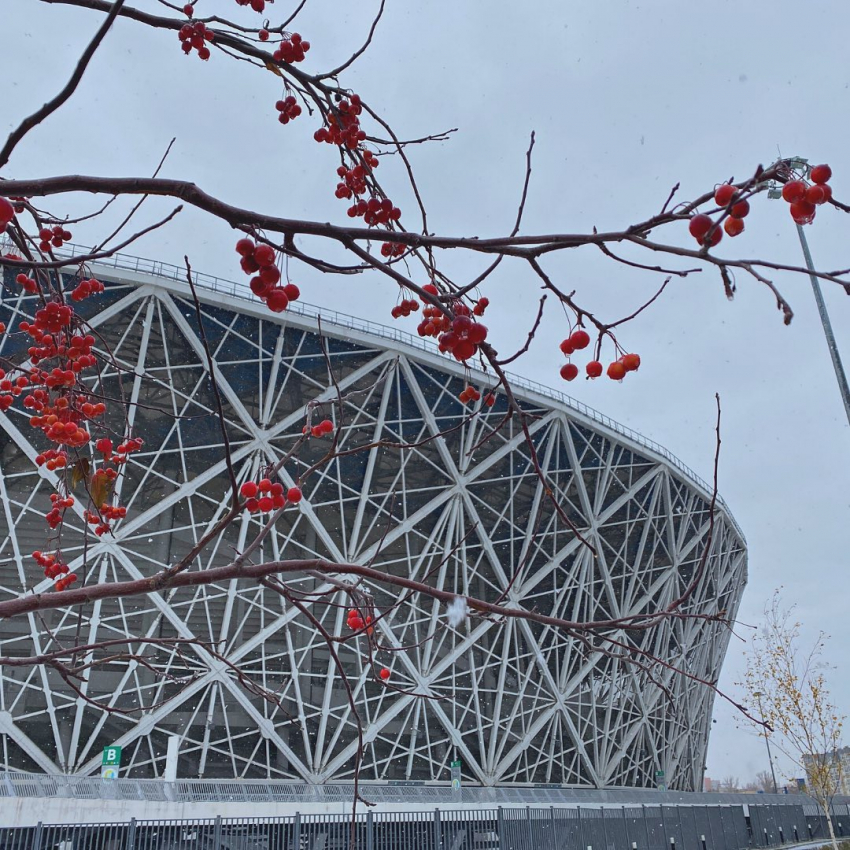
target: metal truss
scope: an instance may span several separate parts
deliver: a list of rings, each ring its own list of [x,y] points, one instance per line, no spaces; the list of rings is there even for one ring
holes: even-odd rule
[[[339,424],[342,450],[381,439],[419,445],[402,451],[381,448],[340,457],[308,480],[300,507],[284,513],[257,558],[321,557],[379,566],[438,587],[581,621],[656,611],[677,597],[690,582],[709,535],[709,494],[661,457],[578,411],[534,393],[519,391],[520,400],[535,417],[530,431],[550,488],[596,552],[579,543],[545,498],[523,435],[512,421],[502,427],[505,399],[471,417],[456,398],[465,381],[463,369],[432,353],[323,321],[326,350],[344,405],[340,416],[315,320],[298,314],[272,317],[247,300],[203,294],[204,331],[214,353],[234,465],[241,482],[285,453],[302,430],[308,402]],[[128,716],[93,708],[47,669],[0,669],[0,741],[5,769],[84,774],[98,771],[104,745],[124,746],[123,774],[141,778],[162,775],[168,734],[180,735],[180,777],[282,779],[320,783],[351,779],[356,749],[355,724],[336,669],[320,636],[298,612],[254,584],[235,582],[97,602],[89,608],[0,623],[0,655],[28,655],[74,641],[134,635],[156,670],[127,662],[96,671],[83,686],[86,696],[135,714]],[[701,788],[713,693],[694,680],[662,667],[651,678],[634,665],[605,654],[600,643],[526,621],[468,619],[454,628],[433,599],[373,586],[382,644],[398,650],[370,660],[363,647],[349,642],[340,651],[366,729],[363,780],[448,780],[451,760],[461,759],[466,780],[482,784],[545,783],[601,787],[666,785],[687,791]],[[146,445],[128,466],[120,495],[129,512],[112,537],[84,542],[81,515],[67,521],[62,552],[87,582],[147,577],[182,556],[225,511],[228,491],[222,441],[192,302],[181,285],[130,274],[113,280],[89,317],[115,360],[99,379],[102,391],[131,400],[130,419]],[[31,591],[36,572],[28,554],[43,545],[52,475],[31,462],[39,448],[17,409],[0,416],[0,599]],[[629,647],[652,653],[696,678],[716,681],[729,638],[723,626],[700,619],[673,619],[649,631],[613,634]],[[707,567],[685,612],[735,614],[746,579],[746,545],[726,510],[718,510]],[[282,698],[281,709],[244,691],[229,669],[201,646],[166,651],[145,643],[145,637],[201,638]],[[261,527],[247,514],[199,557],[196,570],[225,564]],[[12,327],[34,309],[6,269],[0,320]],[[313,441],[281,474],[286,485],[323,453],[327,443]],[[332,634],[344,632],[345,607],[315,606],[315,614]],[[375,677],[375,663],[391,668],[393,683],[420,696],[387,689]],[[8,333],[0,338],[0,356],[12,355],[22,343]]]

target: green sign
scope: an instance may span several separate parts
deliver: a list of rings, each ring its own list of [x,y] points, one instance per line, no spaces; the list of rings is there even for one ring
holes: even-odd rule
[[[451,763],[451,782],[453,794],[459,794],[461,789],[461,760],[456,760]]]
[[[122,748],[119,746],[104,747],[102,758],[102,766],[114,766],[116,767],[120,765]]]
[[[665,771],[663,770],[656,770],[655,775],[656,781],[665,779]]]

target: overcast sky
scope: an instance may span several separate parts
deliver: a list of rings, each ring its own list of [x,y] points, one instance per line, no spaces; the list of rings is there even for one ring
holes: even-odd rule
[[[720,0],[704,5],[672,0],[573,2],[558,0],[389,0],[372,48],[343,79],[408,138],[459,127],[451,140],[410,151],[435,233],[490,236],[508,233],[515,217],[529,133],[538,133],[524,233],[619,229],[657,211],[677,181],[686,200],[730,177],[742,179],[781,153],[832,164],[836,198],[850,199],[850,158],[847,153],[848,66],[845,52],[850,10],[846,3]],[[832,636],[828,646],[833,693],[843,711],[850,707],[847,542],[850,433],[807,279],[785,274],[774,278],[797,312],[792,327],[784,327],[768,290],[741,276],[736,301],[727,302],[718,274],[708,271],[673,283],[654,309],[622,330],[621,343],[642,355],[643,367],[623,383],[576,381],[569,393],[666,446],[706,479],[711,478],[715,391],[723,403],[721,491],[749,540],[749,580],[737,633],[745,638],[775,587],[796,604],[809,641],[821,628]],[[336,154],[311,140],[318,123],[305,114],[285,128],[275,121],[280,81],[215,52],[208,64],[182,54],[176,35],[119,21],[69,105],[26,138],[3,175],[29,177],[75,172],[141,176],[151,173],[173,135],[178,138],[163,174],[188,179],[227,201],[282,215],[346,222],[345,203],[334,199]],[[0,55],[3,83],[0,131],[7,131],[60,88],[99,21],[98,14],[25,0],[1,0]],[[609,321],[632,312],[660,283],[658,276],[617,265],[589,247],[547,258],[545,268],[583,304]],[[187,252],[196,269],[239,280],[231,230],[188,209],[171,226],[140,241],[132,253],[178,263]],[[364,38],[377,1],[310,0],[295,28],[312,42],[305,70],[328,69],[347,57]],[[535,280],[520,263],[506,263],[485,289],[491,338],[504,353],[519,347],[532,321],[539,292]],[[395,293],[377,278],[335,279],[293,265],[290,270],[306,301],[389,324]],[[758,198],[741,238],[724,241],[717,253],[800,263],[800,249],[786,203]],[[706,774],[750,778],[767,766],[763,741],[737,727],[733,711],[717,701]],[[564,321],[553,308],[516,372],[558,389]],[[823,270],[850,266],[847,218],[823,208],[808,233],[816,262]],[[827,287],[826,297],[840,347],[850,366],[850,298]],[[382,161],[381,181],[404,211],[414,207],[397,162]],[[732,694],[742,669],[744,643],[733,638],[721,685]],[[199,0],[199,11],[258,20],[231,0]],[[446,266],[461,280],[484,268],[476,258],[448,257]],[[75,241],[93,244],[103,225],[74,228]],[[151,201],[139,222],[148,223],[171,205]],[[683,224],[667,238],[691,245]],[[273,23],[288,13],[290,4],[277,0]],[[162,9],[152,0],[134,0],[137,8]],[[55,212],[84,210],[52,204]]]

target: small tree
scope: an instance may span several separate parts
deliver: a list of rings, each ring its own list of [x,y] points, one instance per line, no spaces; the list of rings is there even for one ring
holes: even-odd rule
[[[833,847],[838,848],[831,812],[832,800],[841,787],[841,762],[838,756],[844,717],[833,704],[826,685],[821,652],[827,636],[821,631],[812,648],[806,649],[800,639],[800,623],[792,619],[793,609],[784,609],[777,591],[765,609],[765,619],[762,628],[753,636],[747,660],[747,670],[743,684],[765,725],[759,727],[759,734],[767,736],[776,731],[774,742],[779,750],[805,771],[808,791],[820,806],[826,818]]]

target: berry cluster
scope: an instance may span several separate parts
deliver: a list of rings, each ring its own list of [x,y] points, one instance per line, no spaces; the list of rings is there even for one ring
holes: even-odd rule
[[[335,196],[339,199],[351,199],[353,195],[361,195],[366,193],[367,189],[366,177],[367,173],[367,169],[364,165],[358,164],[351,168],[342,165],[337,168],[337,174],[342,180],[337,185],[335,192]]]
[[[55,589],[61,591],[77,580],[76,574],[70,573],[70,568],[61,559],[58,552],[55,556],[46,554],[35,550],[32,554],[33,559],[44,569],[44,573],[47,578],[52,580],[58,578],[55,584]]]
[[[613,380],[622,380],[628,372],[636,371],[639,369],[641,362],[640,356],[634,353],[623,354],[618,360],[611,362],[606,370],[606,374]]]
[[[576,351],[585,349],[590,344],[590,336],[585,330],[578,328],[567,338],[562,341],[559,347],[563,354],[569,357]],[[575,364],[568,362],[561,367],[560,374],[564,380],[571,381],[577,377],[579,370]]]
[[[810,174],[811,184],[799,179],[787,182],[782,188],[782,196],[790,205],[789,210],[792,217],[797,225],[804,225],[812,223],[816,214],[816,207],[830,201],[832,197],[832,190],[828,183],[832,175],[831,168],[825,164],[812,167]]]
[[[179,38],[183,52],[188,55],[193,49],[197,50],[199,58],[205,61],[210,58],[210,51],[205,43],[214,41],[214,32],[201,22],[196,22],[193,24],[186,24],[182,26],[178,33]]]
[[[52,508],[45,516],[47,522],[51,529],[55,529],[62,521],[64,512],[67,508],[73,507],[75,501],[72,496],[61,496],[57,493],[50,494]]]
[[[388,258],[400,257],[406,252],[406,246],[401,243],[384,242],[381,246],[381,255]]]
[[[33,294],[38,291],[38,287],[37,283],[34,279],[23,273],[19,273],[16,277],[16,281],[25,291]]]
[[[250,6],[255,12],[261,13],[264,11],[266,2],[273,3],[275,0],[236,0],[236,3],[240,6]]]
[[[246,499],[245,508],[251,513],[266,513],[283,508],[287,502],[296,504],[302,500],[302,491],[297,487],[291,487],[286,493],[281,482],[273,482],[268,478],[263,478],[259,482],[249,481],[244,482],[240,489],[241,496]]]
[[[38,467],[43,465],[49,470],[53,471],[67,466],[67,452],[63,450],[48,449],[36,456],[35,462]]]
[[[463,404],[467,404],[469,402],[475,402],[481,399],[481,393],[474,387],[469,385],[462,391],[461,391],[458,397]]]
[[[401,210],[393,205],[392,201],[388,198],[373,197],[368,200],[360,199],[347,210],[348,217],[363,217],[365,225],[370,226],[378,224],[387,224],[401,220]]]
[[[43,252],[49,252],[52,248],[61,248],[65,242],[69,241],[72,237],[72,233],[58,225],[51,228],[44,227],[39,230],[39,249]]]
[[[413,312],[418,312],[420,305],[416,299],[403,299],[400,303],[392,308],[391,314],[393,318],[408,317]]]
[[[367,629],[367,634],[371,635],[373,631],[373,627],[371,626],[372,620],[371,615],[366,615],[365,620],[361,614],[357,609],[350,609],[347,618],[347,624],[350,629],[354,631],[359,631],[365,628]]]
[[[304,435],[310,434],[314,437],[322,437],[334,432],[334,423],[330,420],[326,419],[311,427],[304,425],[302,431]]]
[[[351,150],[357,149],[358,144],[366,139],[366,133],[361,129],[359,117],[362,111],[362,102],[358,95],[352,94],[350,98],[342,100],[337,107],[337,111],[328,116],[328,126],[318,129],[314,134],[314,139],[318,142],[323,142],[347,147]]]
[[[251,291],[265,302],[272,312],[282,312],[288,308],[290,302],[297,300],[300,296],[300,289],[294,284],[279,285],[281,274],[276,265],[276,254],[271,246],[264,244],[256,245],[250,238],[241,238],[236,244],[236,250],[242,258],[240,264],[243,271],[250,276],[256,274],[250,281]]]
[[[75,288],[70,294],[70,298],[74,301],[81,301],[90,296],[104,291],[104,284],[97,280],[92,278],[90,279],[81,279]]]
[[[302,111],[301,106],[297,104],[295,96],[290,95],[281,100],[276,101],[275,108],[279,114],[278,119],[281,124],[286,124],[298,117]]]
[[[735,237],[744,231],[744,224],[743,219],[750,213],[750,206],[748,201],[739,197],[736,188],[732,184],[724,183],[716,189],[714,198],[716,203],[728,212],[728,216],[723,223],[724,231],[731,237]]]
[[[281,41],[278,47],[273,54],[274,61],[289,63],[295,63],[304,61],[305,55],[310,50],[310,42],[304,41],[299,33],[292,33]]]

